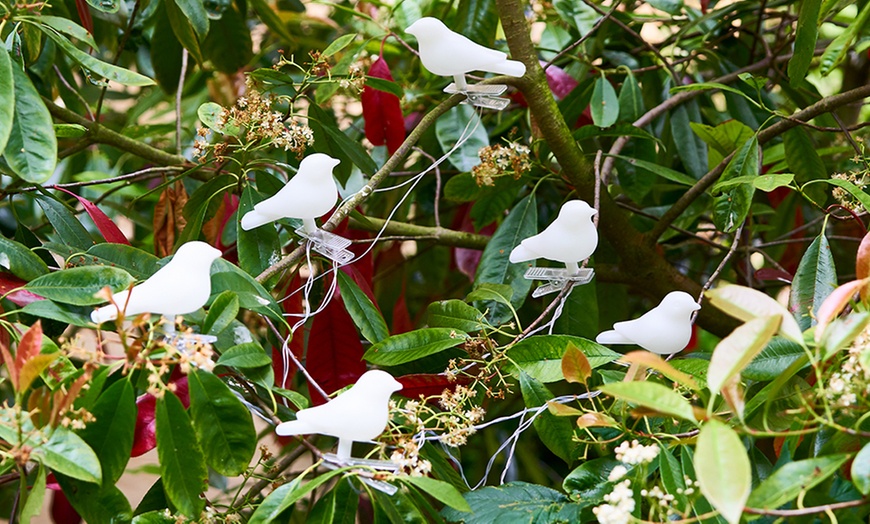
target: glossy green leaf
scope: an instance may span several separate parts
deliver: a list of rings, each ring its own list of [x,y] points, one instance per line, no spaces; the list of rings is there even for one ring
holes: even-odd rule
[[[806,191],[811,185],[814,185],[818,182],[822,182],[842,188],[846,191],[853,197],[860,202],[864,209],[870,209],[870,195],[861,188],[857,186],[849,180],[830,178],[822,180],[816,180],[808,182],[801,188]]]
[[[467,172],[480,163],[478,153],[480,149],[489,145],[489,140],[487,132],[474,108],[469,105],[459,105],[450,109],[436,121],[435,128],[436,136],[443,152],[449,152],[448,161],[461,172]]]
[[[687,498],[684,492],[687,486],[680,463],[676,458],[668,446],[660,443],[659,446],[659,469],[661,476],[662,484],[666,493],[674,496],[676,507],[679,510],[684,510],[687,504]]]
[[[32,280],[48,273],[48,268],[44,261],[27,247],[13,240],[8,239],[0,234],[0,266],[15,275],[26,281]]]
[[[774,472],[752,491],[746,505],[754,508],[771,509],[777,508],[794,499],[802,492],[810,490],[833,474],[849,459],[851,455],[844,453],[788,462]]]
[[[224,291],[212,302],[205,319],[202,324],[202,332],[212,335],[216,335],[226,328],[238,314],[239,310],[239,300],[237,295],[231,291]]]
[[[69,265],[89,265],[89,263],[112,266],[125,270],[133,277],[138,280],[145,280],[156,272],[159,268],[159,259],[152,254],[132,246],[120,244],[100,243],[89,248],[86,254],[79,258],[73,257],[69,259]]]
[[[98,456],[101,466],[104,486],[114,485],[125,470],[132,448],[137,415],[134,390],[129,381],[120,379],[103,392],[90,410],[96,420],[87,425],[79,434]]]
[[[471,508],[458,490],[450,484],[430,477],[412,476],[403,476],[402,481],[415,486],[425,493],[429,495],[453,509],[464,512],[470,512]]]
[[[748,214],[754,192],[754,186],[750,184],[744,184],[731,189],[715,198],[713,218],[718,230],[728,233],[733,232],[740,227]],[[760,151],[756,137],[751,138],[735,154],[724,170],[720,180],[724,181],[739,177],[757,177],[760,169]]]
[[[816,314],[824,301],[837,287],[837,275],[830,246],[823,231],[809,246],[802,257],[792,283],[791,293],[789,297],[789,309],[794,314],[801,329],[805,330],[816,324]]]
[[[37,468],[37,475],[32,486],[24,495],[26,498],[19,515],[19,522],[22,524],[30,524],[40,513],[42,509],[43,501],[47,492],[46,487],[46,470],[41,463]]]
[[[714,395],[719,393],[723,387],[763,350],[769,341],[779,328],[782,316],[778,315],[754,318],[740,326],[720,342],[716,347],[711,358],[707,376],[707,386]]]
[[[252,0],[250,4],[260,19],[269,29],[277,34],[286,41],[291,42],[295,40],[294,36],[288,31],[287,25],[265,0]]]
[[[473,333],[485,330],[489,327],[482,313],[477,309],[460,300],[453,299],[440,301],[431,303],[427,309],[427,322],[429,327],[441,327],[458,329],[468,333]]]
[[[249,309],[259,313],[266,314],[276,320],[283,322],[280,310],[269,292],[251,276],[226,260],[219,258],[211,266],[212,286],[212,297],[216,297],[224,291],[232,291],[238,296],[240,308]]]
[[[94,296],[104,287],[109,286],[114,293],[125,289],[135,281],[125,270],[104,266],[87,266],[67,269],[53,272],[42,276],[30,282],[25,288],[30,291],[46,298],[63,303],[82,306],[103,303],[105,299]]]
[[[620,156],[614,157],[624,160],[632,165],[654,174],[672,182],[688,186],[693,186],[696,182],[696,180],[685,174],[675,170],[650,162],[644,160]]]
[[[187,18],[197,37],[200,42],[204,40],[209,31],[209,18],[203,2],[198,0],[167,0],[167,3],[174,3],[181,12]]]
[[[49,300],[41,300],[26,305],[22,310],[25,313],[41,318],[56,320],[60,322],[81,327],[93,327],[90,317],[91,308],[56,303]]]
[[[98,46],[93,37],[85,28],[66,17],[53,16],[44,14],[39,15],[38,22],[46,25],[61,33],[85,43],[93,49],[98,49]]]
[[[629,71],[620,90],[618,99],[619,115],[619,121],[632,123],[641,117],[645,112],[645,107],[641,90],[634,75]]]
[[[706,144],[694,134],[691,128],[691,123],[701,122],[700,110],[695,99],[680,105],[670,111],[670,130],[673,137],[674,146],[685,171],[695,179],[701,178],[708,171],[708,156]]]
[[[367,176],[373,175],[378,169],[377,165],[362,145],[357,141],[352,139],[331,122],[324,110],[316,105],[311,105],[309,111],[312,118],[318,122],[324,139],[330,144],[334,156],[342,160],[342,165],[336,166],[336,173],[343,169],[349,173],[351,168],[350,162],[355,165]],[[315,139],[318,139],[318,128],[313,126],[315,134]],[[343,185],[347,180],[339,179]]]
[[[343,35],[332,41],[322,52],[322,57],[329,57],[339,52],[349,45],[358,35],[354,33]]]
[[[630,474],[634,466],[625,464],[611,456],[605,456],[585,461],[567,475],[562,484],[563,489],[577,499],[581,500],[584,506],[590,506],[602,502],[604,495],[612,491],[615,481],[608,481],[611,472],[617,466],[624,466]]]
[[[507,355],[512,363],[505,369],[514,374],[519,373],[515,366],[535,379],[545,383],[555,382],[563,379],[562,368],[562,358],[568,346],[573,346],[581,351],[589,362],[590,366],[594,369],[616,360],[622,355],[592,341],[578,337],[563,335],[537,335],[522,340],[508,349]]]
[[[745,367],[741,373],[744,378],[759,381],[769,381],[774,379],[782,373],[795,361],[806,353],[800,345],[777,335],[771,339],[763,350]]]
[[[599,127],[604,128],[608,127],[616,123],[620,113],[620,103],[617,97],[615,90],[606,77],[602,75],[596,81],[594,85],[592,97],[590,104],[590,110],[594,124]]]
[[[617,382],[603,385],[599,388],[603,393],[627,402],[648,408],[667,415],[695,422],[694,412],[691,403],[672,389],[657,383],[646,381],[634,381],[632,382]]]
[[[248,467],[257,447],[257,434],[249,411],[220,378],[206,371],[196,370],[189,374],[190,402],[190,413],[196,435],[204,454],[207,464],[220,474],[228,476],[240,475]]]
[[[499,23],[499,19],[494,0],[460,0],[457,7],[454,23],[450,25],[451,29],[469,38],[474,41],[488,46],[495,38]]]
[[[190,420],[180,400],[174,394],[167,394],[157,400],[155,417],[156,427],[157,449],[163,486],[167,497],[182,514],[196,519],[203,510],[205,501],[199,497],[206,487],[207,471],[203,454]]]
[[[553,5],[560,17],[567,23],[574,26],[582,37],[592,30],[598,20],[601,16],[597,11],[585,3],[568,0],[555,0]]]
[[[87,128],[78,124],[54,124],[53,126],[55,134],[57,138],[79,138],[83,136],[87,133]]]
[[[704,424],[698,437],[694,465],[701,491],[708,500],[730,524],[738,524],[746,501],[749,496],[752,485],[751,465],[745,448],[739,436],[728,426],[716,420],[712,420]]]
[[[247,26],[244,18],[234,6],[230,5],[224,11],[220,19],[211,20],[209,33],[201,45],[204,58],[210,61],[217,70],[229,74],[234,73],[248,64],[253,57],[251,31]]]
[[[708,167],[711,169],[717,165],[727,156],[734,152],[754,136],[755,132],[748,126],[738,120],[731,119],[714,126],[704,124],[696,122],[691,122],[690,127],[695,134],[708,145]]]
[[[276,519],[287,509],[313,490],[337,476],[345,473],[348,468],[341,468],[324,474],[303,485],[302,483],[303,477],[300,475],[290,482],[281,486],[268,495],[250,517],[247,524],[267,524],[272,522]]]
[[[84,68],[101,77],[128,86],[146,86],[155,84],[153,80],[141,74],[107,63],[92,56],[77,48],[64,37],[53,30],[49,29],[44,26],[40,26],[45,34],[69,57]]]
[[[234,123],[225,121],[224,115],[228,113],[222,106],[214,102],[206,102],[199,106],[197,113],[199,120],[207,127],[212,130],[221,134],[233,136],[239,136],[242,131],[241,128]]]
[[[49,197],[38,197],[36,201],[55,230],[58,238],[63,240],[63,243],[73,248],[83,250],[87,250],[93,246],[95,242],[93,238],[70,210],[65,206],[53,198]]]
[[[11,73],[13,88],[12,93],[11,108],[7,105],[2,111],[0,126],[0,133],[8,120],[7,111],[13,110],[11,125],[6,131],[8,138],[5,142],[4,158],[13,172],[24,181],[35,184],[42,184],[53,174],[57,161],[57,142],[54,133],[45,132],[52,127],[52,118],[35,87],[25,72],[17,64],[11,63],[5,73],[0,70],[0,75],[8,77]],[[9,56],[3,50],[4,58]]]
[[[865,496],[870,495],[870,442],[867,442],[855,456],[850,471],[853,485]]]
[[[4,150],[11,133],[15,112],[15,102],[13,68],[13,63],[5,49],[0,50],[0,92],[7,94],[0,101],[0,151]]]
[[[477,289],[484,283],[503,284],[510,285],[513,290],[511,301],[513,308],[518,310],[523,303],[531,287],[531,282],[523,277],[529,263],[512,264],[509,260],[510,253],[522,240],[538,233],[536,199],[533,193],[516,204],[488,242],[481,257],[474,283]],[[480,310],[488,309],[490,322],[494,324],[499,324],[511,317],[504,307],[488,300]]]
[[[40,457],[43,464],[53,470],[74,478],[85,481],[100,484],[102,477],[100,461],[94,452],[83,439],[68,429],[59,426],[53,430],[47,442],[35,448],[32,454]]]
[[[788,186],[794,181],[795,175],[791,174],[773,174],[771,175],[747,176],[737,177],[720,182],[714,185],[711,189],[712,192],[721,192],[731,188],[745,184],[752,184],[755,188],[766,192],[770,192],[780,187]]]
[[[271,226],[265,227],[258,227],[248,231],[244,231],[238,225],[237,244],[239,265],[243,270],[252,275],[258,275],[281,258],[281,249],[276,228]],[[261,199],[250,184],[245,187],[240,198],[236,221],[238,221],[258,203]]]
[[[870,4],[865,4],[862,8],[859,13],[846,27],[837,38],[832,41],[825,50],[821,58],[820,65],[820,71],[822,76],[826,76],[839,66],[848,54],[853,42],[866,25],[870,17]]]
[[[599,306],[597,296],[597,283],[593,280],[587,284],[573,288],[562,304],[561,314],[556,320],[552,332],[556,334],[567,334],[593,340],[599,331]]]
[[[813,180],[824,180],[829,178],[828,171],[816,150],[817,150],[808,133],[802,127],[798,126],[789,130],[783,134],[783,139],[786,163],[791,171],[795,174],[795,180],[799,185],[803,185]],[[804,188],[804,194],[819,206],[824,206],[827,196],[824,186],[814,184]]]
[[[864,330],[870,322],[870,312],[853,312],[841,318],[836,319],[825,327],[825,331],[819,342],[819,347],[822,351],[822,360],[826,360],[837,352],[848,348],[853,342]]]
[[[497,487],[488,487],[467,493],[465,497],[472,510],[471,514],[446,507],[442,514],[449,522],[462,522],[466,524],[527,524],[531,522],[580,522],[580,516],[583,505],[572,502],[566,495],[548,487],[522,482],[509,482]]]
[[[271,359],[264,351],[260,345],[254,342],[247,342],[232,347],[223,352],[215,365],[220,365],[244,369],[256,368],[272,364]]]
[[[199,35],[199,31],[196,30],[192,21],[188,19],[176,0],[168,0],[162,3],[171,29],[177,40],[190,54],[199,64],[204,61],[200,43],[206,34]],[[204,8],[200,2],[201,11],[199,24],[201,29],[203,24],[202,19],[207,25],[208,21]],[[197,8],[193,5],[197,0],[182,0],[192,10]],[[177,89],[177,85],[173,86]]]
[[[374,344],[386,339],[389,335],[389,331],[381,313],[372,301],[348,275],[342,271],[336,271],[343,302],[349,314],[365,339]]]
[[[171,516],[167,516],[165,510],[156,510],[136,515],[132,520],[132,524],[175,524],[177,521],[175,517]]]
[[[463,332],[447,328],[424,328],[417,330],[389,337],[371,346],[365,353],[363,358],[374,365],[391,366],[407,363],[437,353],[464,343],[469,337]]]
[[[761,316],[782,315],[782,320],[779,332],[782,336],[803,346],[803,333],[791,313],[774,299],[761,291],[743,286],[727,284],[706,292],[705,295],[713,306],[742,321],[749,321]]]
[[[573,440],[575,425],[572,419],[553,415],[549,410],[545,409],[535,418],[533,424],[541,440],[547,448],[570,465],[574,459],[574,451],[576,444]],[[542,383],[520,370],[519,381],[525,405],[529,408],[538,408],[546,405],[555,396]]]
[[[126,523],[131,521],[133,512],[129,502],[123,493],[113,484],[102,487],[67,477],[63,475],[56,475],[57,480],[70,503],[79,515],[83,518],[85,522]]]

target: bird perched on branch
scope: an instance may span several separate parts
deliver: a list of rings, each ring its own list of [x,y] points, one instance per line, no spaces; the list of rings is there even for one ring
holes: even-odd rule
[[[505,53],[479,45],[466,37],[451,30],[439,19],[424,16],[406,28],[405,32],[417,38],[421,62],[427,70],[437,75],[452,76],[458,89],[463,90],[467,87],[464,75],[472,71],[482,71],[519,77],[525,74],[525,65],[521,62],[508,59]]]
[[[199,241],[191,241],[182,245],[168,263],[143,282],[128,290],[119,291],[112,296],[113,303],[93,311],[91,315],[92,321],[98,324],[117,318],[119,309],[128,317],[144,313],[153,313],[162,315],[173,321],[176,315],[184,315],[195,311],[204,306],[211,293],[210,269],[213,261],[221,256],[221,252],[207,243]]]
[[[597,230],[591,218],[598,212],[582,200],[572,200],[563,204],[556,219],[540,233],[525,239],[510,252],[509,259],[511,263],[516,263],[543,258],[564,263],[571,274],[579,272],[579,262],[589,258],[596,249],[598,242]]]
[[[241,220],[241,228],[246,231],[283,218],[293,218],[302,219],[304,231],[312,234],[317,228],[314,219],[327,213],[335,206],[338,195],[338,189],[332,174],[335,167],[341,161],[322,153],[315,153],[304,158],[300,163],[297,173],[273,196],[255,205],[253,209],[245,214]]]
[[[301,410],[296,413],[296,420],[280,423],[276,429],[276,433],[281,436],[312,434],[322,434],[339,438],[337,454],[339,458],[346,459],[351,457],[352,445],[354,441],[369,441],[379,436],[385,429],[389,416],[388,406],[390,394],[402,389],[402,385],[387,372],[380,370],[369,370],[349,389],[323,405]]]
[[[667,294],[658,305],[637,319],[615,323],[612,330],[600,333],[596,338],[596,342],[603,344],[634,344],[654,353],[665,355],[673,354],[683,350],[690,341],[692,329],[691,317],[693,312],[699,310],[700,306],[691,295],[682,291],[674,291]]]

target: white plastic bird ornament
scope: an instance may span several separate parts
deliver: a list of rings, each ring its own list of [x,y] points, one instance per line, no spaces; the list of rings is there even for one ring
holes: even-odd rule
[[[597,212],[583,200],[572,200],[563,204],[556,219],[540,233],[525,239],[510,252],[509,259],[512,264],[543,258],[566,264],[569,274],[573,275],[579,273],[579,263],[592,255],[598,245],[598,234],[592,218]]]
[[[502,52],[479,45],[466,37],[449,29],[445,24],[436,18],[424,17],[411,24],[405,31],[417,38],[421,61],[425,68],[436,75],[453,76],[456,88],[461,92],[467,89],[465,74],[474,71],[482,71],[519,77],[525,75],[526,67],[522,62],[507,59],[507,55]]]
[[[280,436],[320,434],[339,438],[337,456],[341,459],[350,459],[353,442],[371,441],[380,435],[387,426],[389,416],[388,405],[391,394],[402,389],[402,385],[387,372],[380,370],[369,370],[349,389],[323,405],[301,410],[296,413],[296,420],[285,422],[278,425],[275,432]]]
[[[253,210],[246,213],[241,220],[241,228],[246,231],[283,218],[293,218],[302,219],[304,232],[311,234],[318,230],[314,219],[327,213],[335,206],[338,196],[338,189],[332,174],[335,167],[341,161],[322,153],[315,153],[304,158],[301,162],[297,174],[273,196],[255,205]]]
[[[691,316],[701,307],[690,294],[682,291],[674,291],[667,294],[658,305],[637,319],[615,323],[612,330],[600,333],[596,338],[596,342],[603,344],[634,344],[654,353],[668,355],[682,351],[690,341],[692,330]]]
[[[92,312],[91,317],[92,321],[98,324],[118,318],[118,309],[123,310],[126,318],[143,313],[153,313],[162,315],[174,322],[175,316],[191,313],[204,306],[211,293],[210,269],[213,261],[221,256],[221,252],[207,243],[199,241],[191,241],[182,245],[168,263],[143,282],[128,290],[124,290],[114,294],[112,298],[113,304],[102,307]]]

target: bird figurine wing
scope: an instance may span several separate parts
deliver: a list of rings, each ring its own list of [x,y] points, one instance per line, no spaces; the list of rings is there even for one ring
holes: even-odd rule
[[[462,57],[461,62],[467,67],[468,71],[483,69],[490,65],[506,61],[508,59],[506,53],[480,45],[461,34],[449,31],[440,44],[444,47],[441,51],[447,56]]]

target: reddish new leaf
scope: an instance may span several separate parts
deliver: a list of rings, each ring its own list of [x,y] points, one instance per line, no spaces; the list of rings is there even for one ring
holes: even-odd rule
[[[51,506],[51,513],[52,519],[55,524],[78,524],[82,521],[80,516],[72,506],[63,492],[59,487],[55,488],[49,488],[54,490]]]
[[[459,271],[467,276],[471,282],[473,282],[482,254],[481,250],[465,248],[453,248],[454,261]],[[454,224],[453,228],[465,232],[476,233],[470,214],[471,204],[463,204],[457,216],[460,220],[458,224]],[[493,223],[482,228],[478,233],[491,236],[494,233],[496,225]]]
[[[302,291],[296,292],[303,284],[297,272],[284,287],[278,289],[284,289],[283,295],[285,299],[280,302],[282,308],[287,315],[300,315],[303,311]],[[291,382],[293,374],[297,371],[292,361],[288,360],[286,369],[282,346],[272,347],[272,365],[275,377],[275,382],[277,386],[284,388]],[[294,334],[288,345],[289,349],[297,359],[302,359],[304,350],[305,328],[301,325]],[[294,324],[299,317],[290,317],[290,324]]]
[[[100,232],[107,242],[131,245],[126,237],[108,216],[94,204],[88,200],[70,191],[54,185],[54,188],[64,192],[74,197],[80,202],[87,213],[94,222]]]
[[[92,35],[94,34],[94,28],[89,6],[86,0],[75,0],[76,7],[80,20],[82,26]]]
[[[399,377],[396,378],[404,387],[397,393],[409,399],[419,399],[421,396],[428,397],[440,395],[446,389],[453,389],[459,385],[466,385],[472,382],[470,378],[462,376],[451,377],[449,378],[443,374],[412,374]]]
[[[405,140],[405,124],[400,101],[396,95],[388,92],[377,90],[366,84],[362,92],[361,98],[365,127],[366,138],[375,146],[386,144],[390,154],[394,153]],[[367,76],[392,81],[393,79],[386,61],[380,56],[371,66]]]
[[[763,268],[756,271],[754,275],[757,280],[764,281],[777,281],[790,284],[793,278],[793,275],[785,271],[774,268]]]
[[[375,302],[373,295],[368,292],[373,288],[374,262],[372,253],[370,249],[371,243],[360,242],[362,243],[354,243],[347,248],[354,253],[355,257],[352,265],[346,265],[341,267],[369,296],[372,301]],[[349,228],[349,220],[346,218],[339,224],[333,232],[350,240],[367,240],[372,238],[372,234],[366,231]]]
[[[28,283],[8,273],[0,272],[0,295],[16,305],[22,307],[30,303],[41,300],[45,298],[22,288]]]
[[[578,83],[574,78],[558,66],[552,65],[545,70],[545,72],[549,88],[557,100],[565,98],[573,89],[577,87]]]
[[[859,245],[856,258],[856,278],[860,280],[870,277],[870,233],[866,233]],[[862,289],[861,296],[862,300],[867,300],[867,293],[865,289]]]
[[[331,393],[355,382],[367,370],[362,358],[364,352],[357,329],[350,315],[346,310],[339,291],[337,289],[332,298],[322,311],[313,317],[309,334],[306,358],[307,370],[324,391]],[[321,395],[309,386],[310,397],[314,406],[325,402]]]
[[[404,281],[403,281],[400,295],[394,306],[392,314],[392,325],[391,334],[396,335],[409,332],[414,329],[414,325],[411,319],[406,300],[406,287]]]
[[[134,433],[134,440],[130,457],[140,456],[156,447],[156,422],[155,417],[156,399],[153,395],[146,393],[138,398],[136,402],[138,411]],[[185,408],[189,407],[188,381],[186,375],[174,380],[170,380],[169,384],[174,385],[175,389],[174,393],[181,401]]]
[[[41,320],[37,320],[22,336],[17,348],[15,358],[15,362],[16,374],[20,374],[25,363],[36,355],[40,354],[42,343],[43,333],[41,325]]]

